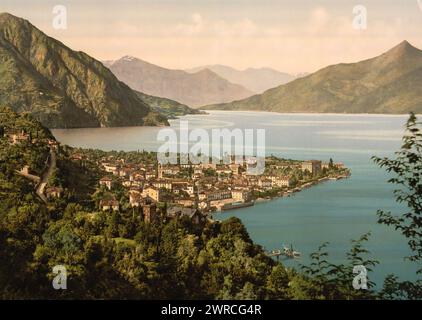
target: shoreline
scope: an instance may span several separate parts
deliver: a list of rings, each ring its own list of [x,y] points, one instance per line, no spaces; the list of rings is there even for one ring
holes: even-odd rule
[[[264,114],[274,115],[293,116],[320,116],[318,117],[329,116],[329,117],[336,116],[367,117],[388,117],[395,118],[408,117],[408,113],[389,114],[379,113],[332,113],[310,112],[274,112],[270,111],[250,110],[231,110],[195,109],[200,111],[204,111],[206,113],[189,114],[177,116],[174,118],[169,118],[169,120],[176,120],[191,116],[207,116],[218,113],[232,113],[257,114],[255,113]],[[48,129],[50,130],[63,130],[86,129],[98,129],[127,128],[162,128],[171,127],[171,125],[143,126],[117,126],[105,127],[101,126],[95,127],[78,127],[60,128],[54,127]],[[422,114],[414,114],[417,116],[422,116]]]
[[[207,109],[197,109],[202,110],[208,112],[209,114],[214,113],[252,113],[250,114],[257,113],[263,114],[284,115],[310,116],[354,116],[359,117],[363,116],[376,117],[408,117],[409,113],[334,113],[312,112],[279,112],[260,110],[229,110]],[[414,114],[417,116],[422,116],[422,114]]]
[[[350,172],[347,174],[342,174],[335,177],[323,177],[315,181],[309,182],[302,185],[286,191],[283,191],[281,195],[264,197],[259,197],[250,202],[253,203],[252,207],[256,204],[261,204],[279,199],[286,198],[284,197],[289,197],[295,194],[318,185],[325,182],[342,180],[351,178],[351,174]],[[215,210],[210,212],[209,210],[208,215],[212,216],[214,214],[221,214],[226,212],[228,210]],[[245,207],[240,207],[238,208],[234,208],[228,211],[230,211],[245,209]]]

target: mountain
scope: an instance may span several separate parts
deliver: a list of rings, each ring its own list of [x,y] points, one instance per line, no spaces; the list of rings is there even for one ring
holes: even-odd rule
[[[112,126],[156,125],[168,124],[166,118],[154,111],[135,94],[128,86],[121,82],[100,62],[81,52],[73,51],[60,42],[49,37],[25,20],[6,13],[0,13],[0,105],[10,105],[16,112],[28,112],[45,125],[51,128],[60,128]]]
[[[163,68],[133,57],[127,56],[113,62],[108,61],[104,64],[116,75],[118,79],[124,82],[133,89],[150,95],[168,98],[193,107],[209,104],[227,102],[248,97],[254,94],[240,85],[232,83],[222,78],[215,73],[207,69],[194,73],[190,73],[180,70],[174,70]]]
[[[269,89],[289,82],[295,79],[295,76],[269,68],[249,68],[241,71],[224,65],[209,65],[207,66],[199,67],[187,70],[187,72],[197,72],[205,69],[209,69],[224,78],[233,83],[239,84],[256,93],[261,93]]]
[[[180,116],[191,114],[203,114],[206,113],[197,109],[193,109],[187,106],[176,101],[170,99],[157,97],[145,94],[140,92],[136,92],[139,98],[150,106],[154,110],[165,116],[169,119],[173,119]]]
[[[205,112],[195,109],[191,108],[186,105],[170,99],[155,96],[146,94],[135,90],[135,91],[139,98],[147,104],[154,110],[159,113],[165,115],[169,119],[173,119],[180,116],[191,114],[205,114]],[[101,62],[109,69],[114,62],[115,61],[111,60]]]
[[[231,103],[204,107],[204,109],[245,110],[252,110],[282,112],[321,112],[344,113],[391,113],[398,114],[413,111],[422,114],[422,96],[421,92],[422,78],[422,51],[414,47],[406,41],[403,42],[380,56],[367,60],[355,63],[333,65],[284,85],[269,90],[260,95],[256,95],[249,98]]]

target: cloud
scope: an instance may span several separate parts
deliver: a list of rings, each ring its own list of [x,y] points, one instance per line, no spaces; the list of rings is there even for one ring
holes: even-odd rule
[[[204,21],[202,15],[198,13],[194,13],[191,17],[191,21],[189,23],[185,23],[179,24],[174,27],[168,27],[163,30],[165,34],[175,34],[187,36],[193,36],[198,35],[202,33],[204,29]]]
[[[160,8],[144,10],[141,14],[112,15],[103,23],[99,16],[91,23],[71,23],[67,33],[49,29],[49,35],[58,38],[73,48],[84,51],[100,59],[114,59],[129,54],[169,68],[187,68],[198,65],[217,64],[225,64],[241,69],[249,67],[272,67],[289,73],[312,72],[328,65],[344,62],[354,62],[379,55],[405,39],[417,46],[420,42],[420,32],[407,16],[392,16],[387,18],[368,9],[368,28],[364,30],[356,30],[353,26],[353,6],[348,10],[339,11],[334,7],[314,6],[293,16],[265,12],[235,12],[228,10],[220,15],[204,10],[200,6],[192,10],[179,13],[164,12]],[[415,3],[415,10],[419,11]]]
[[[234,36],[232,37],[239,36],[254,36],[258,34],[260,30],[256,24],[252,20],[248,19],[241,19],[243,20],[236,21],[232,23],[228,23],[224,20],[220,20],[213,23],[211,27],[212,29],[212,33],[218,36]]]
[[[335,39],[362,38],[384,37],[387,33],[390,37],[398,36],[399,31],[406,27],[402,18],[398,17],[386,24],[385,21],[368,19],[368,29],[364,31],[357,30],[352,26],[353,16],[352,9],[350,9],[350,15],[340,15],[330,12],[326,7],[318,6],[309,11],[308,17],[299,23],[297,21],[293,23],[281,20],[268,22],[266,21],[258,23],[252,19],[247,17],[236,19],[210,19],[204,16],[200,13],[193,13],[187,22],[181,23],[174,25],[167,25],[162,28],[154,29],[156,33],[163,37],[172,37],[176,36],[185,37],[193,36],[198,37],[233,37],[232,41],[237,41],[237,37],[247,37],[278,38],[279,40],[283,37],[296,38],[299,40],[318,37]]]
[[[328,23],[330,18],[330,16],[327,10],[323,7],[318,7],[314,9],[313,9],[310,14],[309,22],[306,26],[305,29],[312,34],[317,33],[327,28]]]
[[[175,36],[209,36],[219,37],[236,36],[255,36],[259,31],[259,29],[253,21],[247,18],[235,20],[230,22],[221,19],[215,20],[206,19],[199,13],[193,13],[188,23],[180,23],[175,26],[167,26],[161,30],[162,35],[166,36],[170,35]]]

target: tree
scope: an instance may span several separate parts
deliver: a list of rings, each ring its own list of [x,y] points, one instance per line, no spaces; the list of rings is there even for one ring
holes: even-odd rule
[[[382,168],[386,168],[386,171],[394,175],[388,182],[398,186],[394,191],[394,195],[397,202],[407,206],[407,212],[400,214],[394,214],[388,211],[378,210],[378,223],[392,226],[403,234],[407,238],[412,254],[405,258],[420,264],[422,261],[422,141],[421,124],[417,119],[414,113],[411,113],[406,125],[406,132],[403,138],[403,143],[401,148],[396,154],[396,159],[373,157],[373,160]],[[397,277],[391,276],[386,279],[383,292],[387,298],[392,296],[392,288],[402,292],[398,295],[410,298],[419,295],[422,290],[422,281],[418,281],[413,284],[408,282],[404,283],[397,283]],[[419,268],[417,272],[421,274],[422,268]]]
[[[311,254],[311,262],[309,266],[302,266],[302,273],[296,275],[291,283],[291,296],[295,299],[340,299],[344,300],[363,299],[373,299],[375,295],[371,288],[375,285],[373,282],[368,281],[366,290],[358,290],[353,287],[353,280],[355,276],[353,270],[355,266],[364,266],[369,273],[378,262],[370,259],[365,256],[370,252],[363,247],[363,243],[369,240],[370,233],[366,233],[357,240],[351,240],[352,245],[350,251],[346,254],[347,264],[333,264],[328,261],[328,253],[326,250],[328,243],[322,244],[317,251]]]
[[[422,261],[422,163],[422,134],[419,127],[422,124],[418,122],[416,117],[412,112],[406,126],[406,134],[403,138],[403,144],[400,150],[396,154],[396,159],[372,157],[380,167],[385,167],[387,171],[396,174],[388,182],[399,186],[394,191],[396,202],[405,204],[409,209],[406,213],[399,215],[395,215],[390,212],[379,210],[377,214],[379,218],[378,222],[382,224],[391,225],[398,230],[408,239],[408,243],[413,253],[408,259],[417,262]],[[417,271],[422,274],[422,268]]]
[[[268,298],[272,300],[275,299],[289,299],[288,291],[289,281],[289,275],[284,266],[280,264],[273,267],[271,272],[267,278],[267,285],[266,283],[268,294]]]
[[[113,210],[112,211],[107,217],[106,224],[107,222],[107,227],[105,231],[105,234],[111,238],[120,236],[119,235],[119,230],[120,218],[119,213]]]
[[[334,166],[333,160],[331,157],[329,160],[329,169],[332,169]]]

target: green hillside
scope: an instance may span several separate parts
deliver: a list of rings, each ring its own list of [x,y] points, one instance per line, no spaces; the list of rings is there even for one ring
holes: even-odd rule
[[[106,68],[101,63],[82,52],[73,51],[60,42],[47,36],[25,20],[3,12],[0,16],[0,103],[11,106],[16,112],[30,112],[37,119],[50,128],[56,128],[145,125],[154,125],[167,124],[165,117],[151,110],[128,86],[121,82]]]
[[[170,119],[190,114],[202,114],[205,112],[195,109],[193,109],[187,106],[176,101],[170,99],[152,96],[141,92],[136,91],[139,98],[150,106],[154,110]]]

